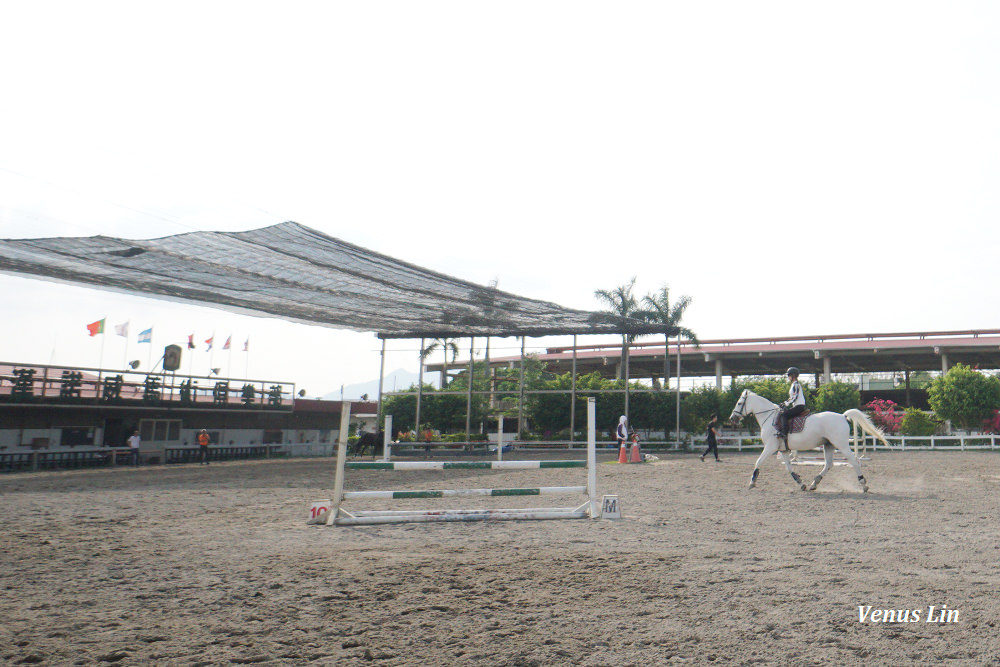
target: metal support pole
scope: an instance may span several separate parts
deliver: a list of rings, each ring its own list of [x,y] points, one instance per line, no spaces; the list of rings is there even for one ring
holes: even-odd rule
[[[386,339],[383,337],[380,355],[380,371],[378,387],[378,395],[376,421],[375,422],[377,434],[379,419],[381,417],[383,389],[385,359],[386,343]]]
[[[339,434],[334,487],[334,491],[330,509],[326,519],[326,525],[333,525],[339,512],[339,507],[343,499],[344,475],[348,442],[348,436],[351,405],[350,401],[342,401],[341,410],[340,430]]]
[[[490,359],[490,337],[486,336],[485,353],[485,377],[487,384],[487,389],[490,393],[488,395],[489,399],[487,405],[487,410],[492,409],[493,405],[492,396],[491,374]]]
[[[670,370],[669,347],[669,334],[665,334],[664,361],[663,386],[664,392],[669,388]]]
[[[629,387],[630,374],[629,363],[629,353],[627,339],[627,337],[624,342],[623,353],[624,351],[625,362],[623,372],[625,384],[624,403],[624,413],[627,418],[629,418],[629,400],[630,396]]]
[[[387,462],[391,460],[391,450],[392,440],[391,436],[393,425],[393,419],[392,415],[386,415],[384,419],[384,431],[383,444],[384,448],[383,457],[383,461]]]
[[[424,364],[423,353],[424,349],[425,339],[421,337],[420,342],[419,360],[418,381],[418,388],[416,400],[415,417],[414,430],[418,438],[421,431],[420,415],[421,409]]]
[[[472,450],[471,431],[472,394],[474,381],[474,337],[470,337],[470,354],[468,370],[467,406],[466,421],[466,426],[465,430],[467,443],[467,450]]]
[[[569,449],[573,449],[573,444],[575,440],[575,419],[577,376],[577,335],[573,334],[573,341],[572,371],[571,384],[571,395],[570,418],[570,440]]]
[[[497,458],[499,462],[503,460],[502,452],[503,442],[503,422],[504,422],[502,414],[498,414],[498,421],[497,444]]]
[[[680,430],[681,426],[680,421],[680,405],[681,397],[680,393],[681,389],[681,336],[678,332],[677,343],[677,354],[678,358],[677,363],[677,376],[676,399],[676,430],[677,436],[676,441],[679,449],[681,443],[680,434]]]
[[[524,402],[524,383],[525,369],[524,365],[525,351],[525,336],[521,336],[519,386],[518,424],[518,436],[520,437],[524,431],[524,418],[523,414]]]

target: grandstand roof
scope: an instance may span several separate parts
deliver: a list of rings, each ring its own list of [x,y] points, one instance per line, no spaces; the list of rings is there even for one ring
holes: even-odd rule
[[[578,334],[654,333],[663,328],[631,320],[624,322],[604,313],[568,309],[552,303],[529,299],[425,269],[340,240],[291,221],[263,228],[242,232],[195,232],[147,240],[130,240],[103,236],[62,238],[0,240],[0,271],[203,305],[214,305],[236,312],[359,331],[371,331],[384,338],[401,338]]]
[[[725,375],[783,375],[788,366],[798,366],[804,374],[822,374],[827,363],[832,373],[876,373],[914,371],[940,371],[958,362],[983,369],[1000,369],[1000,330],[937,331],[894,333],[867,333],[737,339],[702,340],[700,346],[684,340],[681,349],[682,374],[686,377],[708,377],[720,370]],[[598,372],[613,377],[619,358],[620,344],[577,345],[575,363],[579,373]],[[662,342],[638,342],[630,348],[630,378],[662,377],[664,362],[664,346]],[[556,347],[536,356],[553,372],[567,372],[573,362],[573,347]],[[491,364],[497,366],[516,363],[519,357],[492,358]],[[671,373],[676,373],[677,347],[671,343]],[[428,370],[439,370],[436,364],[428,364]],[[453,365],[456,369],[462,365],[460,360]]]

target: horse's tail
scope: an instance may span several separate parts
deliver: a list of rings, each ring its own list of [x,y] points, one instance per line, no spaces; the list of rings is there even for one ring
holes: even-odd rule
[[[860,427],[864,432],[877,438],[888,448],[889,444],[886,439],[883,431],[873,423],[870,420],[863,412],[857,409],[848,409],[843,415],[848,421]]]

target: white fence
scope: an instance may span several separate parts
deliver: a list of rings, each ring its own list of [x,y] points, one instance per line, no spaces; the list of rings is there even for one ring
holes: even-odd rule
[[[1000,435],[988,434],[967,434],[946,436],[935,435],[931,436],[899,436],[887,435],[886,439],[890,444],[888,451],[925,450],[959,451],[972,450],[997,450]],[[761,449],[763,445],[760,437],[747,434],[718,436],[720,450],[740,451]],[[870,436],[864,436],[864,443],[859,442],[859,448],[866,445],[872,450],[887,449],[881,442]],[[705,440],[695,440],[692,444],[692,449],[705,448]]]
[[[291,444],[283,445],[281,449],[288,457],[323,457],[328,456],[332,457],[335,454],[337,445],[334,443],[329,444],[325,443],[303,443],[301,444]]]

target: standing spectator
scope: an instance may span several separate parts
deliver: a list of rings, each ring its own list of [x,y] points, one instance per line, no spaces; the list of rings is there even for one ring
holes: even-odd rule
[[[130,449],[131,463],[134,466],[140,466],[140,452],[141,438],[138,430],[135,430],[132,435],[127,440]]]
[[[208,466],[210,462],[209,447],[211,440],[209,435],[206,429],[202,429],[197,438],[200,451],[201,463]]]
[[[627,418],[625,415],[621,415],[619,421],[616,432],[619,447],[625,447],[629,437],[627,422]]]
[[[718,455],[717,428],[718,414],[713,414],[707,427],[706,438],[707,446],[705,451],[700,457],[702,462],[704,462],[706,456],[711,450],[714,454],[716,462],[720,460]]]

